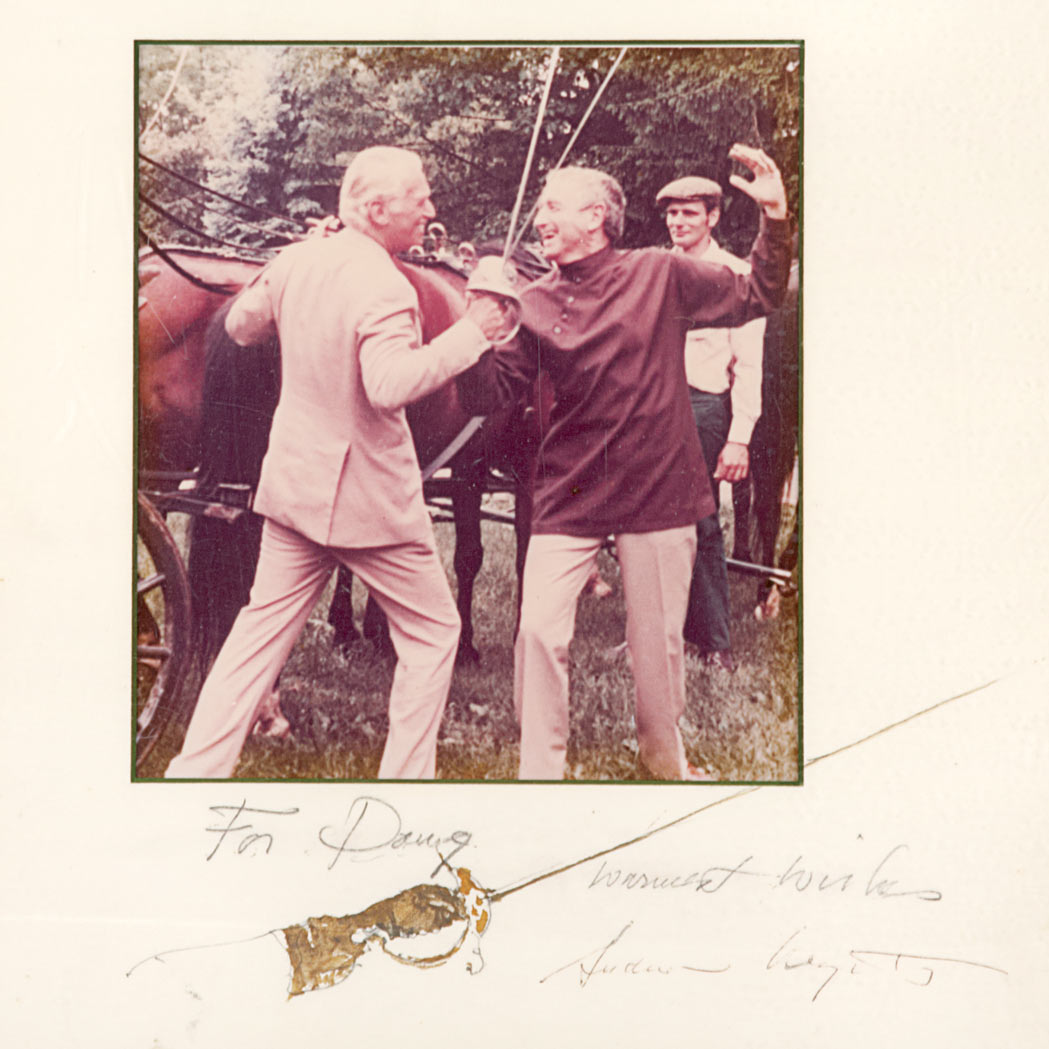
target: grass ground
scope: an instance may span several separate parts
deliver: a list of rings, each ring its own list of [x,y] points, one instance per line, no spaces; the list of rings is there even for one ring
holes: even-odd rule
[[[692,655],[687,660],[688,705],[681,727],[689,760],[722,781],[794,781],[798,778],[799,730],[798,602],[786,598],[779,619],[759,624],[752,618],[756,581],[730,573],[733,643],[739,666],[733,675],[703,667]],[[280,679],[281,706],[292,727],[291,737],[280,740],[250,736],[234,776],[253,779],[370,779],[376,776],[387,727],[386,705],[393,665],[363,640],[343,654],[332,647],[324,600],[318,605]],[[484,523],[485,562],[475,588],[474,621],[481,664],[457,668],[440,734],[437,762],[439,780],[514,780],[518,761],[518,729],[512,707],[512,648],[516,585],[512,531],[503,525]],[[632,682],[627,654],[614,651],[624,637],[624,608],[615,560],[603,552],[599,567],[614,593],[603,600],[587,595],[580,600],[571,657],[571,724],[566,779],[636,781],[646,778],[639,761],[632,712]],[[185,725],[175,725],[151,757],[142,775],[159,776],[180,744]],[[450,578],[454,533],[451,525],[437,524],[436,533]],[[364,590],[354,596],[360,621]],[[199,686],[199,675],[187,685],[194,696]]]

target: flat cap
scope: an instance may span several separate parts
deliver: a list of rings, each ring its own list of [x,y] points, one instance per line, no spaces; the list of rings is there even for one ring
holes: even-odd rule
[[[712,196],[720,197],[722,193],[721,186],[716,182],[707,178],[696,176],[686,176],[675,180],[664,186],[658,193],[656,197],[656,204],[670,200],[690,201]]]

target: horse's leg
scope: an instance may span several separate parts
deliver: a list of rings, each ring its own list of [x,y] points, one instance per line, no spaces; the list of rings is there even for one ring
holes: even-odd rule
[[[334,627],[333,643],[335,647],[344,651],[363,637],[372,643],[381,654],[389,654],[393,651],[385,615],[370,593],[367,598],[362,627],[359,632],[354,623],[352,595],[353,575],[351,570],[341,563],[337,569],[335,589],[328,613],[327,622]]]
[[[776,548],[781,526],[783,492],[793,470],[795,454],[795,434],[791,415],[778,409],[770,413],[763,437],[763,447],[760,454],[753,459],[754,495],[753,509],[756,522],[760,564],[776,566]],[[774,585],[764,581],[759,584],[755,614],[759,618],[775,618],[778,612],[780,593]],[[761,425],[760,421],[754,432],[757,437]]]
[[[247,603],[258,560],[263,519],[253,514],[245,514],[232,523],[201,515],[192,517],[187,571],[190,585],[198,651],[202,668],[206,669],[223,644],[240,609]]]
[[[754,453],[751,458],[751,472],[753,484],[752,512],[755,524],[758,563],[768,566],[774,566],[775,546],[780,524],[780,488],[776,458],[775,436],[770,426],[761,427],[755,427]],[[758,606],[762,605],[770,595],[770,583],[765,579],[758,583],[756,598]]]
[[[515,564],[517,584],[516,607],[514,634],[515,641],[520,620],[523,574],[531,532],[531,525],[534,503],[534,487],[535,465],[540,443],[539,414],[535,407],[529,406],[520,411],[511,429],[511,438],[507,455],[510,472],[515,479],[515,503],[514,524],[516,544]],[[533,400],[539,402],[543,399],[538,383],[533,393]]]
[[[458,663],[478,663],[480,656],[473,643],[472,603],[475,581],[483,562],[483,550],[481,538],[481,484],[476,481],[467,481],[454,487],[452,498],[453,513],[455,520],[455,543],[454,566],[457,583],[457,605],[462,623],[457,658]]]
[[[753,556],[751,538],[752,474],[748,474],[746,478],[731,485],[733,509],[733,541],[732,558],[740,561],[751,562]]]
[[[280,349],[274,339],[249,348],[237,346],[225,333],[224,320],[229,308],[225,306],[213,316],[204,338],[206,360],[201,412],[199,474],[196,495],[214,499],[219,482],[234,482],[254,487],[258,480],[280,387]],[[247,603],[258,559],[263,519],[247,512],[231,523],[208,516],[194,516],[191,526],[188,573],[204,666],[220,649],[241,607]]]
[[[390,636],[388,623],[385,614],[373,596],[369,593],[366,603],[362,628],[363,637],[370,642],[379,654],[383,656],[392,657],[396,655]]]
[[[775,542],[778,531],[780,510],[776,463],[774,459],[775,448],[762,446],[752,458],[753,498],[751,508],[755,523],[758,562],[770,566],[774,564]]]
[[[231,524],[204,516],[194,517],[191,524],[188,572],[190,579],[201,665],[206,670],[222,646],[241,608],[247,604],[258,561],[263,519],[253,514],[246,514]],[[279,707],[279,679],[259,710],[252,733],[277,738],[287,736],[292,729]]]
[[[329,609],[327,621],[334,629],[333,643],[336,648],[344,650],[361,638],[355,626],[353,616],[352,591],[353,576],[351,571],[340,563],[336,577],[335,590]]]

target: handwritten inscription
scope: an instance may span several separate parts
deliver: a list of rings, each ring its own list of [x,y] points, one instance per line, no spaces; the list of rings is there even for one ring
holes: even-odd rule
[[[640,872],[624,872],[620,869],[610,869],[603,860],[599,869],[587,886],[591,889],[601,887],[612,888],[618,886],[627,890],[639,888],[664,889],[691,888],[695,891],[711,894],[721,891],[737,875],[766,878],[766,874],[745,869],[754,857],[749,856],[730,866],[712,866],[701,872],[697,871],[676,875],[657,875]]]
[[[373,856],[382,849],[396,850],[412,847],[438,849],[445,863],[450,864],[453,858],[471,842],[471,833],[458,829],[445,836],[429,831],[405,829],[400,815],[395,808],[379,798],[371,797],[359,797],[352,803],[343,824],[323,826],[319,833],[320,843],[334,853],[328,867],[333,868],[342,856],[361,857]],[[443,864],[438,864],[430,877],[435,877]]]
[[[820,871],[807,866],[802,853],[778,870],[755,870],[753,854],[733,863],[716,865],[686,873],[666,873],[623,870],[603,861],[588,883],[588,889],[605,889],[662,891],[687,889],[698,893],[713,894],[746,881],[778,890],[815,894],[851,893],[877,899],[910,898],[924,902],[939,902],[943,892],[934,888],[909,886],[899,871],[907,845],[898,843],[866,871]]]
[[[629,921],[612,939],[602,946],[579,957],[541,978],[539,982],[544,983],[560,973],[576,971],[580,987],[586,987],[596,977],[618,976],[623,977],[666,977],[676,973],[683,974],[718,974],[728,971],[728,966],[712,967],[678,964],[651,960],[635,948],[628,949],[622,942],[634,923]]]
[[[456,829],[443,834],[429,829],[406,826],[398,810],[387,802],[375,797],[362,796],[354,799],[341,823],[324,823],[317,832],[316,839],[330,857],[327,869],[332,869],[344,857],[357,861],[375,858],[381,853],[420,849],[436,852],[440,859],[430,876],[435,877],[444,865],[448,864],[473,841],[471,831]],[[245,799],[238,803],[209,806],[218,819],[204,828],[206,833],[218,836],[205,858],[209,862],[221,852],[233,856],[255,857],[269,855],[277,842],[287,836],[284,832],[296,822],[290,818],[301,814],[298,808],[275,809],[249,806]]]
[[[245,800],[237,805],[211,805],[211,811],[221,818],[229,817],[224,824],[204,828],[207,832],[219,835],[214,847],[206,857],[207,862],[212,860],[229,837],[237,855],[250,854],[269,853],[274,843],[274,835],[268,830],[257,829],[254,821],[239,822],[248,814],[254,820],[263,817],[258,826],[272,826],[276,821],[265,819],[269,817],[291,816],[299,813],[297,808],[277,810],[248,807]]]
[[[812,977],[799,982],[812,1002],[817,1002],[833,981],[845,979],[885,979],[922,988],[929,986],[939,971],[962,968],[1007,976],[1006,970],[980,962],[959,958],[883,950],[857,949],[820,953],[806,946],[803,928],[794,931],[769,956],[764,966],[765,973],[785,973]],[[545,983],[560,975],[575,975],[579,988],[586,988],[594,981],[615,978],[688,976],[694,974],[715,976],[727,973],[734,967],[724,960],[714,965],[683,964],[656,957],[637,942],[637,934],[630,934],[635,922],[629,921],[606,942],[539,978],[539,983]]]
[[[869,978],[875,974],[918,987],[929,987],[937,972],[944,969],[962,967],[1008,976],[1005,970],[980,962],[957,958],[880,950],[852,949],[838,953],[818,954],[804,945],[803,928],[792,933],[770,956],[765,967],[768,972],[810,972],[815,974],[815,986],[811,999],[814,1003],[835,979],[842,977]]]
[[[983,978],[1007,976],[1006,970],[978,960],[939,953],[885,949],[882,945],[846,946],[802,925],[766,942],[704,944],[680,937],[646,946],[642,929],[620,911],[608,937],[540,978],[542,984],[557,978],[573,980],[581,990],[593,985],[652,980],[694,980],[698,977],[753,978],[782,981],[814,1004],[842,986],[926,988],[949,974],[973,973]],[[882,907],[887,900],[937,904],[945,896],[917,872],[908,844],[900,843],[869,853],[867,859],[824,870],[793,849],[780,863],[763,863],[752,854],[683,871],[651,871],[614,867],[603,857],[584,883],[585,890],[621,893],[684,891],[710,896],[766,891],[790,898],[850,897]],[[306,852],[320,855],[330,871],[339,865],[422,851],[437,856],[431,878],[438,876],[473,840],[467,829],[436,830],[408,823],[395,806],[377,796],[354,797],[340,819],[311,822],[296,808],[258,807],[243,801],[209,806],[213,818],[203,829],[214,838],[205,860],[265,857],[278,850],[294,829],[308,833]],[[509,893],[478,889],[487,904]],[[402,919],[394,915],[393,923],[400,929]]]

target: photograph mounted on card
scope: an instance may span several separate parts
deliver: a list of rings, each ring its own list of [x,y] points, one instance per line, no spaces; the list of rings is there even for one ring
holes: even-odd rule
[[[5,486],[4,653],[5,925],[0,1036],[9,1045],[200,1049],[358,1041],[394,1046],[644,1045],[700,1039],[742,1046],[1041,1047],[1049,1021],[1044,873],[1049,610],[1037,582],[1049,574],[1045,390],[1037,181],[1001,177],[1003,156],[1041,166],[1046,6],[1018,0],[987,16],[944,3],[849,8],[750,0],[701,12],[670,8],[444,6],[278,10],[185,2],[161,13],[59,6],[14,13],[17,43],[3,65],[9,136],[5,334],[14,351],[0,415],[14,483]],[[679,511],[696,531],[716,493],[729,599],[729,652],[690,633],[690,601],[681,615],[684,712],[659,747],[652,734],[677,701],[635,702],[655,647],[629,632],[626,598],[663,585],[637,558],[682,557]],[[749,433],[737,402],[748,357],[736,354],[730,389],[705,391],[719,431],[710,478],[692,396],[736,319],[681,330],[678,371],[656,369],[667,328],[701,284],[707,307],[780,294],[785,300],[763,321],[761,413]],[[805,277],[813,291],[804,308],[804,572],[791,563],[798,478],[779,488],[774,555],[759,544],[761,469],[793,471],[792,406],[766,390],[797,388],[799,324],[788,319]],[[283,625],[257,681],[207,700],[209,669],[253,586]],[[547,723],[513,703],[517,637],[567,633],[567,706]],[[283,579],[317,552],[350,551],[355,575],[339,630],[327,621],[335,581],[286,595]],[[390,620],[392,643],[415,653],[396,670],[365,613],[367,589],[395,607],[403,587],[433,591]],[[434,688],[414,709],[398,708],[394,676],[420,669]],[[519,617],[517,517],[530,494],[530,567]],[[522,722],[548,766],[522,785]],[[567,602],[549,580],[551,560],[573,558],[580,542]],[[744,487],[752,494],[749,559],[736,545]],[[617,331],[653,365],[602,352]],[[466,616],[463,570],[484,552]],[[759,457],[761,426],[789,437]],[[441,669],[414,658],[439,640]],[[480,527],[461,523],[480,489]],[[804,634],[804,737],[797,687]],[[460,413],[423,408],[447,392]],[[128,600],[129,552],[142,602]],[[309,604],[286,622],[279,602]],[[668,462],[683,485],[668,497]]]
[[[136,676],[133,700],[133,779],[376,780],[779,783],[801,782],[799,476],[802,45],[798,42],[725,45],[534,46],[137,42],[136,53]]]

